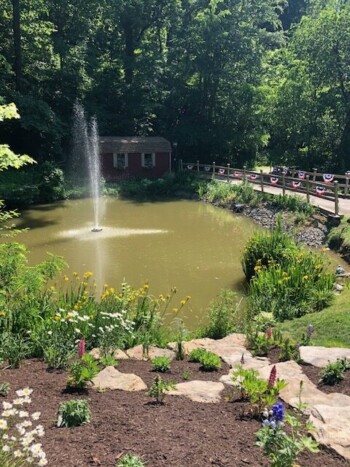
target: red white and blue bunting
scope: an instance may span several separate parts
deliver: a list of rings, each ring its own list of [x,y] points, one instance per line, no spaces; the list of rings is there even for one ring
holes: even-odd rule
[[[270,177],[270,183],[273,185],[277,185],[279,178],[277,177]]]
[[[325,187],[317,186],[316,186],[315,190],[317,195],[322,196],[325,194],[326,190],[326,188]]]
[[[192,164],[188,164],[187,167],[188,170],[192,170],[194,166]]]
[[[210,171],[212,167],[210,166],[204,166],[204,170],[207,172],[209,172]]]
[[[334,175],[332,174],[323,174],[323,179],[325,183],[331,183],[334,179]]]
[[[256,174],[250,174],[249,177],[250,180],[254,181],[258,179],[258,175]]]
[[[304,180],[306,175],[306,172],[302,171],[298,171],[297,177],[301,180]]]
[[[346,178],[350,178],[350,171],[347,171],[345,174]]]
[[[240,172],[234,171],[233,175],[232,176],[237,178],[241,178],[242,176],[242,172]]]
[[[299,189],[301,186],[301,181],[294,181],[294,179],[291,183],[291,187],[294,189]]]
[[[225,169],[221,168],[218,170],[218,174],[220,175],[224,175],[225,173]]]

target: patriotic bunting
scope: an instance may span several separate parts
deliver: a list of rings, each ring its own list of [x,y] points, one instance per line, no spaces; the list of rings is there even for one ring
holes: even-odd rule
[[[345,174],[346,178],[350,178],[350,171],[347,171]]]
[[[301,185],[301,181],[292,181],[291,183],[291,187],[294,189],[299,189]]]
[[[212,167],[210,166],[204,166],[204,170],[207,172],[209,172],[210,171]]]
[[[257,180],[258,176],[257,174],[250,174],[249,177],[249,179],[254,181]]]
[[[188,164],[187,167],[188,170],[192,170],[193,169],[193,165],[192,164]]]
[[[325,191],[326,191],[325,187],[317,186],[316,186],[315,190],[317,195],[321,196],[324,195]]]
[[[236,170],[233,174],[233,177],[240,178],[242,177],[242,173],[240,172],[236,172]]]
[[[218,174],[220,175],[224,175],[225,173],[225,169],[222,168],[218,170]]]
[[[334,175],[332,174],[323,174],[323,179],[325,183],[331,183],[334,179]]]
[[[298,175],[297,173],[298,178],[302,180],[305,179],[306,173],[303,171],[298,171]]]
[[[279,178],[277,177],[270,177],[270,181],[272,185],[277,185]]]

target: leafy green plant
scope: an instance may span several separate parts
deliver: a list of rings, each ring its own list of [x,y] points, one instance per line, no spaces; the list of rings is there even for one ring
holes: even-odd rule
[[[215,354],[215,353],[207,351],[201,355],[199,359],[199,363],[201,364],[201,369],[204,371],[215,371],[221,368],[221,361],[220,357]]]
[[[258,326],[248,326],[246,332],[246,336],[247,348],[251,351],[253,355],[258,356],[266,356],[272,344],[272,338],[269,338],[267,335],[260,332]]]
[[[88,401],[84,400],[71,400],[69,401],[61,402],[59,406],[58,412],[57,425],[59,427],[74,427],[89,423],[91,419],[91,412],[89,406]]]
[[[170,367],[171,361],[170,357],[164,356],[157,356],[159,357],[154,357],[151,361],[152,366],[154,371],[161,372],[166,372],[170,370]]]
[[[190,378],[192,374],[189,370],[185,370],[183,371],[181,376],[184,381],[188,381]]]
[[[157,403],[161,404],[164,402],[165,394],[166,396],[166,391],[171,390],[175,390],[176,386],[173,382],[165,381],[160,377],[162,376],[157,375],[154,379],[154,381],[151,386],[148,392],[148,395],[153,398],[154,398]]]
[[[193,350],[192,350],[189,355],[189,361],[191,362],[195,362],[199,363],[202,356],[208,352],[206,349],[202,348],[197,348]]]
[[[101,356],[99,360],[100,363],[105,367],[110,366],[114,366],[114,367],[118,365],[118,361],[117,360],[113,355],[107,354],[108,355]]]
[[[350,368],[348,359],[337,359],[337,361],[335,362],[328,363],[326,367],[322,370],[321,375],[321,380],[323,384],[330,385],[334,385],[344,379],[344,375],[346,370]]]
[[[299,346],[293,343],[292,344],[288,338],[284,339],[280,348],[279,361],[284,361],[295,360],[296,362],[300,361]]]
[[[135,456],[130,454],[126,454],[119,460],[116,467],[144,467],[145,465],[141,459],[137,456]]]
[[[263,448],[271,463],[271,467],[291,467],[295,466],[300,453],[305,450],[315,453],[318,453],[318,443],[304,434],[306,430],[310,432],[313,430],[313,425],[309,422],[303,423],[300,413],[293,415],[285,411],[283,403],[278,403],[273,405],[270,411],[266,410],[264,416],[263,427],[256,433],[258,440],[257,445]],[[283,430],[283,426],[287,426],[291,429],[287,431]]]
[[[260,312],[259,314],[254,317],[254,321],[259,331],[265,332],[268,328],[272,328],[276,325],[276,321],[274,316],[273,313],[269,312]]]
[[[4,333],[2,337],[3,341],[1,347],[2,358],[8,361],[8,365],[12,368],[19,368],[21,363],[25,358],[29,356],[30,352],[30,348],[29,341],[22,336],[8,333]]]
[[[240,398],[243,400],[247,400],[251,405],[251,414],[255,416],[261,416],[264,409],[276,403],[280,392],[288,384],[283,380],[277,379],[276,368],[277,367],[273,366],[268,380],[259,377],[258,371],[253,369],[245,369],[241,366],[238,366],[232,374],[231,378],[235,386],[240,392]]]
[[[208,315],[209,321],[203,332],[203,336],[215,339],[220,339],[235,331],[236,327],[235,317],[236,319],[236,313],[240,303],[237,303],[237,297],[235,293],[228,289],[222,289],[218,297],[209,305]]]
[[[89,354],[85,353],[81,359],[73,363],[70,368],[70,374],[67,383],[67,387],[78,389],[82,389],[86,387],[88,383],[95,377],[99,370],[98,366],[93,356]]]
[[[9,394],[10,388],[10,383],[6,381],[0,383],[0,396],[5,397]]]

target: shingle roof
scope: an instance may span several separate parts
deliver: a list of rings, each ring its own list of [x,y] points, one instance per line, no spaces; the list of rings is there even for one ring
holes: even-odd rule
[[[169,141],[162,137],[140,137],[132,136],[122,137],[100,136],[100,151],[103,153],[107,153],[111,152],[116,153],[142,153],[165,152],[171,152],[171,145]]]

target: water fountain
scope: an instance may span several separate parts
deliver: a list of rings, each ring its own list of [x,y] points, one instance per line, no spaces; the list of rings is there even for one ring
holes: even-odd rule
[[[100,166],[99,151],[98,130],[96,118],[92,118],[89,127],[86,120],[84,109],[80,103],[76,103],[74,107],[74,115],[73,138],[74,143],[73,158],[73,170],[78,171],[78,165],[81,173],[81,167],[87,166],[90,184],[90,191],[93,207],[93,214],[94,224],[91,232],[102,232],[101,221],[101,208],[100,185],[101,175]]]

